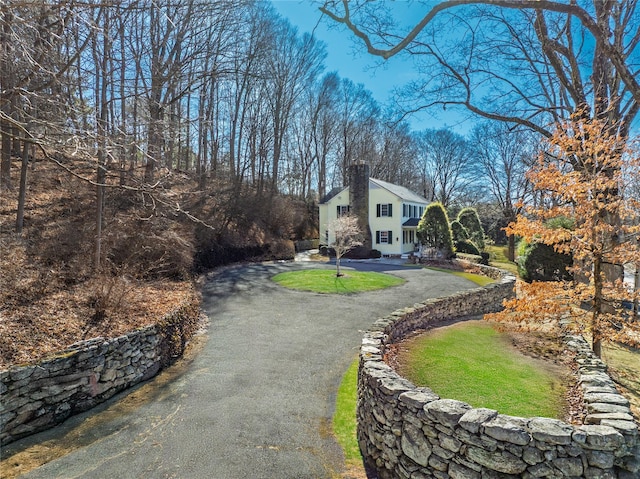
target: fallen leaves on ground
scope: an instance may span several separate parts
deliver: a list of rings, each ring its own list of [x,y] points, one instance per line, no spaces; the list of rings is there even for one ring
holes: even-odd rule
[[[97,278],[73,286],[67,291],[58,291],[44,296],[27,304],[0,310],[0,369],[5,369],[13,365],[32,364],[79,341],[97,337],[112,338],[154,323],[194,294],[194,288],[189,281],[179,282],[163,280],[148,283],[130,280],[116,291],[112,289],[109,294],[113,296],[107,299],[103,317],[96,317],[96,290],[101,291],[102,286]]]

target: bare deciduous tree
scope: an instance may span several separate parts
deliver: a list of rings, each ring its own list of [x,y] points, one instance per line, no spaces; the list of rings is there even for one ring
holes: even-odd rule
[[[372,175],[379,179],[404,186],[416,191],[420,191],[419,179],[416,173],[419,154],[418,143],[410,131],[408,123],[404,122],[395,123],[390,121],[382,126],[381,137],[374,163],[371,167]]]
[[[419,72],[425,75],[414,85],[421,96],[412,98],[409,108],[415,110],[436,106],[444,107],[461,106],[484,118],[524,125],[547,137],[552,135],[551,124],[579,111],[586,117],[605,119],[611,127],[626,137],[640,107],[640,83],[637,62],[640,51],[638,36],[640,25],[637,2],[633,0],[614,2],[598,0],[579,2],[524,0],[450,0],[423,7],[423,18],[408,31],[401,29],[382,2],[329,0],[321,8],[322,12],[351,30],[371,54],[386,59],[403,52],[413,55]],[[443,30],[456,34],[442,35]]]
[[[350,79],[343,79],[340,85],[338,109],[338,124],[339,144],[335,174],[339,177],[340,185],[346,184],[348,177],[348,169],[354,160],[367,161],[374,156],[375,146],[374,139],[380,113],[380,108],[373,98],[371,93],[361,84],[356,85]]]
[[[531,133],[525,130],[511,129],[508,125],[492,122],[485,122],[474,129],[471,136],[475,160],[481,165],[480,177],[485,181],[492,199],[500,208],[503,218],[503,227],[514,221],[521,210],[520,203],[528,197],[531,187],[526,174],[536,154],[537,142]],[[508,259],[513,262],[515,258],[515,237],[511,235],[508,239]]]
[[[440,202],[446,209],[451,206],[464,195],[476,177],[476,173],[473,169],[474,165],[470,147],[465,138],[447,129],[427,130],[418,134],[418,142],[419,146],[418,157],[419,166],[425,181],[432,185],[431,196],[428,200]]]

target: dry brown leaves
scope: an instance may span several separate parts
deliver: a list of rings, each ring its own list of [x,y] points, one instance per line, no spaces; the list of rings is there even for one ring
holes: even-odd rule
[[[107,307],[104,317],[96,319],[93,301],[97,289],[103,285],[96,285],[97,279],[77,285],[66,291],[59,291],[23,306],[0,311],[0,369],[5,369],[11,365],[32,364],[78,341],[96,337],[113,338],[153,323],[172,310],[194,293],[192,285],[188,282],[159,281],[152,283],[137,282],[126,285],[126,289],[118,291],[119,298],[112,297],[113,303]]]
[[[125,272],[111,272],[96,276],[91,271],[90,253],[94,236],[91,220],[95,206],[95,191],[92,186],[67,174],[47,162],[38,162],[35,171],[30,169],[23,235],[19,236],[15,234],[18,187],[0,189],[0,370],[13,365],[34,363],[78,341],[95,337],[116,337],[154,322],[172,310],[195,292],[190,280],[182,282],[160,279],[151,282],[137,279]],[[16,159],[12,165],[11,177],[15,182],[19,176],[19,163]]]

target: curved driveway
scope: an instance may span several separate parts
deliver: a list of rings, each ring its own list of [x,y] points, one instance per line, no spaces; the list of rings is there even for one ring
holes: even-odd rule
[[[226,268],[210,275],[203,289],[203,305],[210,319],[208,338],[198,355],[168,382],[159,377],[131,394],[146,397],[134,407],[120,409],[114,400],[100,412],[87,413],[67,422],[80,424],[76,436],[84,445],[20,477],[31,478],[196,478],[217,479],[264,478],[334,478],[344,468],[340,448],[329,433],[336,391],[343,374],[357,353],[362,333],[375,319],[394,310],[427,299],[474,287],[472,283],[456,276],[425,269],[375,263],[351,262],[343,266],[387,272],[408,279],[404,285],[384,290],[348,296],[321,295],[283,289],[268,279],[276,273],[301,268],[331,267],[314,263],[286,263],[249,265]],[[70,425],[27,439],[32,443],[48,439],[53,448],[65,428],[68,439]],[[105,414],[105,418],[92,427],[90,422]]]

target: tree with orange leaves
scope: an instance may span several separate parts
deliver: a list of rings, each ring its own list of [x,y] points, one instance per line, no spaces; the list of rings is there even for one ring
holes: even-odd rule
[[[640,266],[639,223],[640,201],[628,194],[627,186],[640,172],[640,156],[632,141],[620,135],[603,121],[576,114],[567,122],[559,125],[547,142],[535,166],[529,171],[529,178],[538,195],[536,205],[527,207],[514,223],[508,226],[507,233],[519,236],[530,242],[539,242],[552,246],[559,252],[573,255],[573,281],[535,282],[521,285],[518,297],[505,303],[506,309],[493,317],[500,320],[511,319],[527,323],[563,324],[591,335],[594,353],[600,357],[603,340],[615,341],[634,346],[640,345],[640,321],[627,306],[637,300],[637,292],[623,281],[623,268]],[[573,228],[552,226],[549,220],[562,217],[573,219]]]

